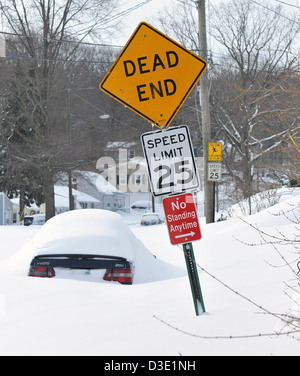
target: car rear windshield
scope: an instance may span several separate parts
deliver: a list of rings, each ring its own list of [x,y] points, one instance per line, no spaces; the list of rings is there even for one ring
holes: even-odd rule
[[[121,268],[126,269],[131,267],[130,262],[124,258],[120,257],[115,257],[103,255],[75,254],[64,254],[54,255],[48,254],[50,255],[41,255],[34,257],[31,263],[30,267],[49,266],[53,268],[57,267],[73,269],[108,269]]]

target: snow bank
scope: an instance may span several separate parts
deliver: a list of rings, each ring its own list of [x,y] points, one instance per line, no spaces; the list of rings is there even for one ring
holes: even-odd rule
[[[251,197],[251,214],[255,214],[262,211],[262,210],[270,208],[278,204],[290,199],[294,197],[300,197],[300,188],[292,188],[284,187],[279,189],[272,189],[257,193]],[[249,203],[249,199],[245,199],[241,201],[218,213],[217,217],[221,219],[225,219],[228,217],[235,217],[248,216],[250,213]]]
[[[192,244],[199,269],[200,281],[207,313],[196,318],[183,254],[182,247],[170,245],[166,226],[135,226],[131,228],[136,268],[136,280],[133,286],[124,286],[117,283],[99,283],[57,278],[43,279],[26,277],[29,261],[35,247],[30,239],[38,228],[6,228],[0,231],[4,255],[0,261],[0,267],[8,263],[7,258],[10,253],[9,264],[13,269],[5,268],[6,274],[0,268],[0,355],[68,355],[129,356],[202,356],[299,355],[299,341],[287,336],[276,336],[273,330],[285,332],[282,322],[278,323],[278,318],[261,310],[260,306],[276,314],[292,313],[295,318],[299,318],[299,306],[290,297],[287,285],[295,276],[270,244],[261,243],[261,234],[250,225],[256,225],[265,232],[279,231],[285,234],[297,234],[297,224],[290,222],[299,211],[297,198],[293,198],[254,215],[208,225],[201,219],[202,240]],[[300,252],[292,247],[283,245],[279,249],[295,271]],[[46,324],[47,335],[35,335],[34,328],[44,328]],[[28,243],[18,252],[22,237]],[[24,268],[22,272],[15,273],[17,263]],[[247,245],[252,243],[261,244],[257,247]],[[245,296],[257,304],[252,304]]]

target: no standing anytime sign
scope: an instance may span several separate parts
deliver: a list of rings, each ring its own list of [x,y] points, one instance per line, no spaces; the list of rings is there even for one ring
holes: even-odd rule
[[[163,203],[171,244],[175,245],[180,244],[186,243],[197,240],[201,240],[201,233],[195,204],[193,194],[189,193],[180,195],[168,197],[163,199]]]

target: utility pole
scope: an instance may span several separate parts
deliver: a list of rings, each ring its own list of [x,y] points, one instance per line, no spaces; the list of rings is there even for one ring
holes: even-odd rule
[[[209,103],[209,90],[208,67],[201,77],[200,86],[200,99],[202,122],[203,153],[204,161],[204,197],[205,211],[206,223],[210,223],[214,222],[214,197],[213,182],[208,181],[208,144],[211,140],[210,106]],[[208,60],[207,47],[206,25],[206,21],[205,0],[197,0],[199,32],[198,34],[199,42],[199,56],[206,61]]]
[[[68,149],[69,164],[68,171],[68,182],[69,202],[69,211],[74,210],[74,199],[72,185],[72,181],[71,160],[71,135],[70,114],[70,89],[67,89],[66,106],[66,127],[67,131]]]

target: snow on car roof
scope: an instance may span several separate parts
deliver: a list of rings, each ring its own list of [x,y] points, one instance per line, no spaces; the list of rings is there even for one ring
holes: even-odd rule
[[[143,214],[143,217],[148,216],[159,216],[162,214],[158,213],[152,213],[154,212],[150,213],[147,213]]]
[[[133,260],[134,256],[133,250],[134,244],[133,238],[134,236],[131,231],[127,226],[120,215],[109,211],[97,209],[86,209],[67,212],[54,217],[47,222],[33,240],[35,248],[35,256],[49,254],[92,254],[114,256],[124,257],[129,261]]]

